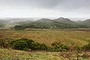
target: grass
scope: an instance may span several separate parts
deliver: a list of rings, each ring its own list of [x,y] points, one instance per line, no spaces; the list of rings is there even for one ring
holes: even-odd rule
[[[17,30],[19,31],[15,30],[0,30],[0,39],[11,40],[22,38],[28,38],[33,39],[33,40],[41,43],[45,43],[45,44],[49,45],[54,42],[56,41],[60,42],[69,46],[73,44],[74,42],[76,46],[83,46],[87,44],[90,39],[90,31],[85,31],[81,30],[83,31],[75,30],[48,30],[50,29],[46,30],[44,29],[42,30]],[[66,58],[62,58],[59,54],[59,52],[52,52],[38,51],[30,52],[17,50],[7,49],[1,49],[0,47],[0,60],[69,60]],[[83,60],[90,60],[90,59],[80,59]]]
[[[58,53],[54,52],[53,53],[49,52],[28,52],[15,50],[9,49],[0,49],[0,59],[3,60],[62,60],[61,57],[57,56]],[[55,55],[56,55],[56,56],[55,57]]]
[[[38,51],[31,52],[23,51],[16,50],[8,49],[1,49],[0,47],[0,60],[70,60],[68,58],[64,58],[59,55],[61,52],[52,52]],[[80,60],[90,60],[89,58],[87,59],[80,58]],[[71,58],[73,58],[72,56]],[[74,56],[74,58],[75,58],[75,57]]]
[[[75,43],[75,45],[77,45],[82,46],[87,44],[90,39],[90,31],[82,31],[72,30],[74,31],[66,30],[61,31],[63,30],[27,30],[29,31],[23,30],[18,31],[14,30],[3,30],[1,31],[0,32],[0,38],[3,39],[10,39],[8,40],[12,39],[11,40],[15,39],[24,38],[28,38],[33,39],[33,40],[41,43],[45,43],[45,44],[49,45],[54,42],[57,41],[70,46],[71,44]]]

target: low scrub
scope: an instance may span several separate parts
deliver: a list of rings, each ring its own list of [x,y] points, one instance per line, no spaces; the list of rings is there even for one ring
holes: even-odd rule
[[[5,39],[0,39],[0,47],[3,48],[8,48],[9,46],[9,41],[3,40]]]
[[[52,46],[47,46],[47,45],[43,43],[39,43],[32,40],[32,39],[20,38],[22,39],[12,40],[5,40],[1,39],[0,42],[0,47],[5,48],[9,48],[7,47],[19,50],[29,50],[27,49],[35,50],[39,50],[52,51],[57,51],[55,52],[63,51],[67,51],[72,49],[74,52],[74,50],[81,51],[82,49],[88,51],[90,51],[90,43],[81,48],[82,47],[73,47],[73,49],[70,47],[61,43],[62,42],[55,42],[50,45]]]
[[[64,51],[68,50],[68,47],[66,45],[62,44],[59,42],[55,42],[51,44],[51,51],[55,51],[59,52],[60,51]]]
[[[82,47],[82,49],[86,51],[90,51],[90,41],[88,44]]]
[[[43,44],[45,43],[41,44],[30,39],[17,39],[19,40],[15,40],[11,42],[10,43],[13,49],[24,50],[28,49],[37,50],[46,50],[47,49],[47,45]]]

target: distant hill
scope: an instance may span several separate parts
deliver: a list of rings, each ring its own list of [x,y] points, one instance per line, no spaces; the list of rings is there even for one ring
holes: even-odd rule
[[[8,21],[8,23],[12,23],[25,21],[33,21],[33,19],[31,18],[1,18],[1,20],[6,21]]]
[[[0,27],[4,27],[4,26],[6,22],[7,21],[1,20],[0,21]]]
[[[83,23],[89,26],[90,26],[90,19],[86,19],[88,20],[83,21]]]
[[[90,19],[86,19],[88,20],[82,21],[85,22],[90,22]]]
[[[4,20],[0,20],[0,23],[4,24],[4,23],[8,22]]]
[[[73,21],[68,18],[59,17],[61,18],[53,19],[43,18],[36,20],[28,18],[27,19],[23,18],[16,18],[14,19],[15,18],[1,20],[0,19],[1,23],[8,24],[6,23],[11,23],[18,27],[19,25],[19,29],[21,25],[21,28],[34,28],[47,29],[58,29],[71,28],[90,28],[90,19],[88,19],[84,21]],[[9,22],[4,22],[7,21]]]
[[[54,19],[55,21],[65,23],[72,23],[74,21],[69,20],[71,19],[61,17],[57,19]]]

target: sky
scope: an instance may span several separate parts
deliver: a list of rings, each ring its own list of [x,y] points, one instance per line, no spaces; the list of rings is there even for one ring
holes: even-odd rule
[[[19,18],[17,17],[22,18],[37,17],[48,18],[57,18],[61,17],[72,18],[90,18],[90,0],[0,0],[0,17],[3,18],[11,17],[12,18]]]

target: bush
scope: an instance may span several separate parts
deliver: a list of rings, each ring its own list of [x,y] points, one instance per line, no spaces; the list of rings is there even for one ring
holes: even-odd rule
[[[0,41],[0,47],[5,48],[9,47],[9,44],[7,43],[10,43],[2,39]]]
[[[16,25],[14,27],[15,30],[24,30],[26,28],[24,26]]]
[[[82,47],[82,49],[84,49],[86,51],[90,51],[90,41],[88,44]]]
[[[12,48],[20,50],[24,50],[30,48],[32,43],[33,42],[35,42],[33,40],[29,39],[22,38],[22,39],[15,40],[11,42],[10,43],[12,47]]]
[[[10,42],[10,44],[12,47],[12,48],[20,50],[30,49],[35,50],[46,50],[47,49],[47,45],[43,44],[45,43],[41,44],[37,42],[32,41],[34,40],[28,39],[22,38],[24,39],[13,40],[15,41]]]
[[[36,50],[40,50],[40,44],[36,42],[33,42],[32,45],[31,49]]]
[[[40,45],[41,50],[48,50],[49,47],[45,44],[44,43]]]
[[[24,41],[18,41],[13,44],[13,48],[20,50],[23,50],[29,48],[29,45]]]
[[[43,43],[44,44],[41,44],[37,42],[33,42],[32,44],[32,48],[30,49],[37,50],[47,50],[48,48],[48,46]]]
[[[59,52],[60,51],[64,51],[68,50],[68,47],[66,45],[62,44],[59,42],[55,42],[51,44],[51,51],[55,51]]]

